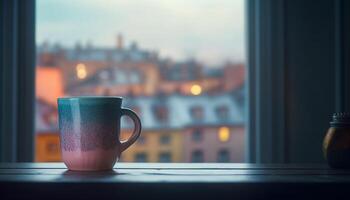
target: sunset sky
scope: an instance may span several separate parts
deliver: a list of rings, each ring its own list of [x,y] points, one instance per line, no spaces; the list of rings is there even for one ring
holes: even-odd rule
[[[47,41],[51,43],[58,42],[65,46],[74,46],[78,41],[85,45],[89,41],[96,46],[115,46],[117,33],[122,33],[124,37],[126,46],[135,40],[141,48],[157,51],[163,57],[169,57],[178,60],[194,57],[203,62],[214,65],[227,61],[245,61],[245,15],[244,0],[73,0],[37,0],[37,25],[36,39],[38,44]]]

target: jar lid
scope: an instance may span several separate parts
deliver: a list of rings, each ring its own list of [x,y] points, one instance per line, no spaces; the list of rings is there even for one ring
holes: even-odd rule
[[[334,127],[350,127],[350,112],[341,112],[339,113],[334,113],[332,119],[333,119],[330,123],[331,126]]]

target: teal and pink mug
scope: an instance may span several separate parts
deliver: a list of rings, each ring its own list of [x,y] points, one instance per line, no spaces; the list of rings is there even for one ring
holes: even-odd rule
[[[121,153],[133,144],[141,134],[141,123],[139,117],[132,110],[122,107],[122,97],[69,97],[67,98],[58,98],[59,127],[60,131],[60,141],[62,158],[66,166],[71,170],[88,171],[111,170],[120,157]],[[135,124],[133,133],[129,139],[125,141],[120,141],[120,120],[123,115],[130,117]]]

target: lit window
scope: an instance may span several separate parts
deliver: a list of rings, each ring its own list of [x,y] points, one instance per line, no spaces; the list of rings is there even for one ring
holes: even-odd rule
[[[145,153],[136,153],[134,157],[134,161],[137,162],[147,162],[148,161],[147,154]]]
[[[162,145],[166,144],[170,144],[170,141],[171,139],[169,135],[161,135],[160,138],[160,144],[164,144]]]
[[[202,140],[203,136],[202,134],[203,134],[201,130],[199,129],[194,129],[192,133],[192,141],[193,141],[197,142]]]
[[[171,153],[169,152],[162,152],[164,153],[160,153],[159,156],[159,162],[166,163],[172,162],[171,155]]]
[[[76,75],[78,79],[85,79],[87,77],[87,73],[86,66],[84,64],[80,63],[78,65],[77,63],[76,70]]]
[[[226,162],[230,162],[230,154],[228,150],[224,149],[222,151],[221,149],[218,153],[217,158],[217,162],[222,162],[220,163]]]
[[[218,137],[221,142],[227,142],[229,140],[230,136],[230,129],[227,127],[220,127],[218,131]]]
[[[196,150],[192,152],[191,161],[192,162],[198,163],[199,162],[204,162],[204,156],[202,151],[200,150]]]
[[[202,87],[200,85],[196,84],[192,85],[192,86],[190,90],[192,95],[200,95],[202,92]]]

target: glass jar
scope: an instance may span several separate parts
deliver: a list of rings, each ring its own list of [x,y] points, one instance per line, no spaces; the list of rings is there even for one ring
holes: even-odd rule
[[[323,146],[323,152],[326,159],[330,167],[335,168],[350,168],[350,113],[336,113],[333,115],[333,119],[330,123],[330,127],[324,139]]]

